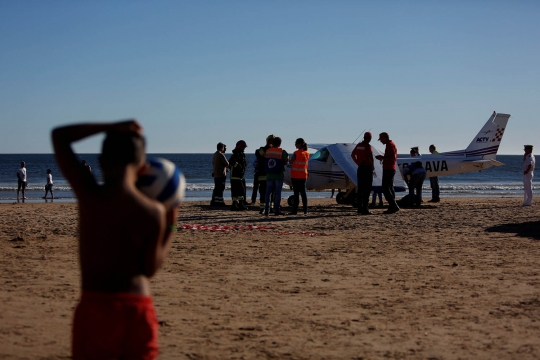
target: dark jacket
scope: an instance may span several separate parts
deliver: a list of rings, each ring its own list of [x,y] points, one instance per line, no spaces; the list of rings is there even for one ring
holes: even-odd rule
[[[270,147],[268,144],[267,146],[261,147],[255,152],[257,163],[256,173],[260,176],[265,176],[266,174],[265,164],[266,160],[265,156],[266,152]]]
[[[245,154],[241,149],[235,148],[232,152],[232,154],[229,160],[230,172],[230,176],[231,180],[235,180],[243,179],[247,168],[247,162]]]

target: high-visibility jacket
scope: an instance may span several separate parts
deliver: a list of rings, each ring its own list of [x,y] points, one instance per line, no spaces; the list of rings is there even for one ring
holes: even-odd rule
[[[265,169],[267,174],[269,173],[276,174],[283,173],[284,169],[283,158],[283,150],[280,148],[272,147],[266,150],[265,159]]]
[[[308,151],[301,149],[294,152],[294,158],[291,169],[291,178],[300,179],[308,179],[308,162],[310,155]]]

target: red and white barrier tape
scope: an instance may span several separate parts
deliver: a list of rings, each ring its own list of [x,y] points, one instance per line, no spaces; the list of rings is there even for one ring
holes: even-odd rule
[[[265,231],[274,230],[277,228],[274,226],[258,226],[254,225],[240,226],[230,225],[232,226],[222,225],[211,225],[189,224],[184,224],[179,228],[189,230],[203,231],[224,232],[238,231],[242,232],[248,230],[254,230]],[[318,233],[303,231],[279,231],[278,234],[282,235],[286,235],[297,234],[311,236],[328,236],[331,234],[322,233]]]

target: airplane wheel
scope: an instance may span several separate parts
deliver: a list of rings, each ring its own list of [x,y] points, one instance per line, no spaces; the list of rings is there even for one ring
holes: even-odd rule
[[[339,192],[336,196],[336,202],[339,204],[346,204],[347,202],[346,197],[346,193],[344,192]]]
[[[292,195],[288,197],[287,201],[288,205],[292,207],[293,205],[294,207],[294,195]]]

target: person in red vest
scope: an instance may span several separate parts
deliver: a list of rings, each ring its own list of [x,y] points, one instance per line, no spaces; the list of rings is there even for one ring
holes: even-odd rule
[[[372,213],[369,209],[369,197],[372,189],[374,165],[372,148],[370,144],[372,137],[371,131],[364,134],[364,140],[355,147],[351,154],[352,159],[358,165],[357,172],[357,183],[358,189],[357,193],[358,205],[358,214],[365,215],[371,215]]]
[[[289,159],[288,153],[284,150],[280,148],[281,144],[281,138],[275,137],[272,142],[272,147],[266,150],[265,157],[266,183],[266,192],[264,208],[264,215],[269,216],[271,194],[274,192],[274,213],[277,215],[283,215],[280,211],[281,192],[283,187],[285,166]]]
[[[400,209],[395,200],[395,194],[393,182],[397,167],[397,156],[398,154],[396,145],[389,137],[388,133],[382,132],[379,136],[379,141],[386,146],[384,156],[380,155],[376,155],[376,159],[382,161],[383,172],[382,183],[382,187],[385,198],[389,204],[389,209],[383,213],[390,214],[400,211]]]
[[[306,190],[306,183],[308,176],[308,163],[310,156],[309,152],[307,150],[307,145],[303,138],[298,138],[295,142],[296,150],[293,154],[289,162],[292,165],[291,170],[291,180],[294,193],[293,211],[288,214],[297,215],[300,195],[302,199],[304,214],[308,214],[308,206]]]

